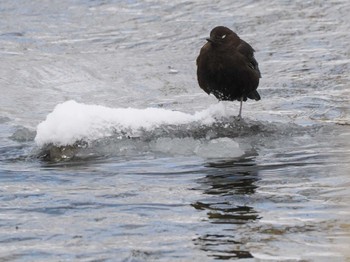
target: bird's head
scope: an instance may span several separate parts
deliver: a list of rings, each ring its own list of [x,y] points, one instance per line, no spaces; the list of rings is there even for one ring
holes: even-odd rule
[[[234,44],[237,40],[238,42],[239,38],[238,35],[228,28],[223,26],[218,26],[213,29],[212,29],[210,33],[210,37],[206,39],[209,42],[215,46],[223,45],[228,44]]]

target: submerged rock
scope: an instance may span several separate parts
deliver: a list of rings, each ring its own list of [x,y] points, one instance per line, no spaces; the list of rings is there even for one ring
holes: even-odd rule
[[[38,154],[38,158],[39,158],[45,161],[53,161],[55,162],[69,160],[75,157],[80,150],[87,147],[87,143],[80,141],[81,142],[77,142],[72,145],[61,146],[57,146],[53,144],[48,144],[41,148]]]

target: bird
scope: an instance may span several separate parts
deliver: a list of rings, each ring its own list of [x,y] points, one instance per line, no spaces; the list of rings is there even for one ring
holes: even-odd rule
[[[208,94],[212,94],[220,101],[240,101],[240,106],[238,120],[242,119],[242,109],[243,101],[247,101],[248,98],[259,101],[261,98],[257,90],[261,76],[257,61],[254,56],[255,51],[252,46],[240,38],[237,34],[227,27],[223,26],[217,26],[211,30],[210,37],[206,39],[207,41],[200,50],[200,52],[196,60],[197,68],[197,78],[199,86]]]

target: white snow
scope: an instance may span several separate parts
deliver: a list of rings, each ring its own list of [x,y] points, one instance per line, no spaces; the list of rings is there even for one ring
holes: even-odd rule
[[[38,146],[42,146],[51,143],[58,146],[70,145],[77,141],[82,140],[90,141],[113,135],[117,131],[137,132],[139,130],[151,130],[162,125],[173,125],[186,124],[199,121],[205,125],[209,125],[215,121],[215,119],[225,116],[226,112],[224,105],[220,103],[214,105],[205,110],[192,114],[164,109],[158,108],[134,109],[136,108],[110,108],[98,105],[88,105],[71,100],[57,105],[51,113],[47,115],[46,120],[40,123],[37,127],[37,133],[35,140]]]

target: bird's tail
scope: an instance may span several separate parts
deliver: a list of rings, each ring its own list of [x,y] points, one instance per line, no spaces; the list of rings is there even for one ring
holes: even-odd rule
[[[253,99],[257,101],[259,101],[261,98],[259,94],[255,89],[254,91],[253,91],[247,95],[248,98]]]

